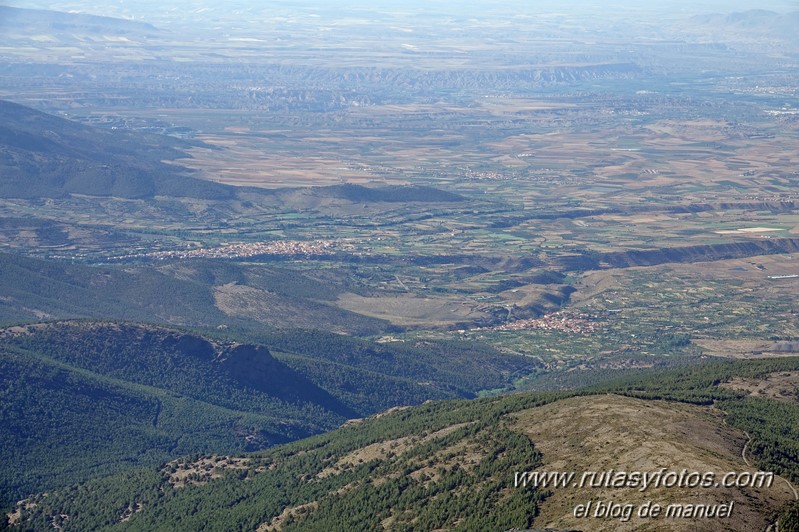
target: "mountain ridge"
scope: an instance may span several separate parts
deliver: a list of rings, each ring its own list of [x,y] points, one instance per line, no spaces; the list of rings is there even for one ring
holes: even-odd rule
[[[235,188],[192,177],[188,170],[161,161],[182,157],[181,149],[187,147],[189,143],[174,138],[124,131],[100,129],[84,125],[4,100],[0,101],[0,198],[13,198],[63,197],[73,194],[128,198],[152,198],[159,195],[205,199],[228,199],[234,196]]]
[[[98,35],[102,34],[123,35],[151,35],[161,32],[158,28],[146,22],[82,13],[68,12],[45,9],[31,9],[0,5],[0,27],[6,27],[6,35],[16,27],[26,27],[26,35],[33,31],[43,32],[50,30],[83,32]]]

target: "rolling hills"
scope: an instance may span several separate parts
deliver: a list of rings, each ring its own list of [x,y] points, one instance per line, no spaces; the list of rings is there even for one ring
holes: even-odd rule
[[[335,308],[325,302],[342,290],[331,283],[321,282],[299,272],[295,273],[278,268],[263,268],[233,264],[227,265],[206,261],[197,261],[190,265],[166,264],[158,268],[148,265],[128,267],[103,266],[97,267],[36,259],[0,253],[0,278],[2,285],[0,296],[0,322],[14,323],[47,319],[90,318],[153,322],[184,326],[231,326],[246,327],[319,328],[349,333],[377,333],[386,330],[386,323]]]

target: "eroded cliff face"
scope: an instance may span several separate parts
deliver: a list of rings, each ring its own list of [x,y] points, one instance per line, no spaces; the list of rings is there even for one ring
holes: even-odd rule
[[[689,246],[673,248],[663,248],[652,250],[608,253],[601,256],[600,261],[600,266],[615,267],[647,266],[673,262],[698,262],[722,260],[769,254],[799,252],[799,238],[786,238],[784,239],[771,239],[723,244]]]
[[[566,271],[575,271],[614,268],[625,268],[637,266],[653,266],[668,263],[689,263],[724,260],[780,253],[799,253],[799,238],[782,238],[780,239],[767,239],[721,244],[701,245],[605,253],[590,253],[560,257],[556,261],[555,265]]]
[[[266,347],[254,345],[240,345],[227,346],[218,352],[216,360],[224,370],[238,381],[249,385],[257,389],[261,389],[273,380],[279,364],[272,356],[270,352]]]
[[[194,335],[184,334],[167,333],[161,342],[163,348],[167,351],[174,351],[197,358],[204,361],[209,361],[215,358],[217,349],[212,343],[205,339]],[[165,332],[155,329],[153,334],[159,332],[163,334]]]
[[[783,201],[741,202],[701,203],[683,206],[677,206],[666,209],[667,212],[676,213],[709,212],[709,211],[728,210],[767,211],[778,213],[799,210],[799,201],[785,200]]]

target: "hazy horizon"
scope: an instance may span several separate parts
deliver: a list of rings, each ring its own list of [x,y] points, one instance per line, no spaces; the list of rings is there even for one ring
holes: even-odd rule
[[[631,14],[648,15],[656,14],[691,15],[705,13],[728,13],[752,10],[768,10],[783,13],[799,10],[799,0],[771,0],[756,2],[749,0],[730,1],[714,0],[703,0],[699,1],[679,0],[653,5],[634,2],[616,1],[610,3],[582,0],[538,2],[534,5],[520,1],[486,2],[472,2],[466,5],[453,0],[412,1],[408,2],[351,0],[336,2],[281,0],[267,4],[245,0],[234,1],[223,4],[174,1],[166,2],[149,1],[98,5],[94,3],[79,1],[29,1],[9,0],[0,4],[12,7],[86,13],[96,15],[129,18],[143,21],[182,17],[203,20],[207,14],[219,13],[242,14],[253,11],[267,12],[271,9],[282,10],[293,9],[323,13],[333,10],[335,14],[351,10],[373,12],[389,12],[393,14],[410,13],[468,16],[495,14],[531,14],[554,13],[581,15],[595,11],[605,15],[617,13],[627,15]]]

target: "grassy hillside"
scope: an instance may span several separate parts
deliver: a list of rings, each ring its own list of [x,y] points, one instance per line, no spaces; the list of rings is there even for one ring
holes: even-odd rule
[[[11,518],[24,527],[34,528],[56,522],[66,530],[87,528],[245,530],[425,530],[440,529],[479,530],[542,527],[602,530],[634,530],[646,524],[668,530],[763,530],[781,514],[790,520],[794,489],[781,477],[770,486],[648,487],[540,487],[518,485],[518,473],[533,471],[628,471],[686,470],[712,473],[774,471],[795,482],[799,476],[799,461],[788,459],[797,448],[796,419],[799,409],[795,396],[779,392],[799,382],[799,358],[743,362],[719,362],[639,376],[568,394],[525,394],[469,401],[439,402],[385,413],[303,441],[236,458],[225,455],[191,456],[154,469],[140,470],[35,497],[20,505]],[[735,508],[730,517],[711,518],[575,517],[574,508],[590,500],[623,502],[637,509],[648,502],[660,504],[730,504]],[[779,378],[771,398],[753,397],[743,387]],[[790,522],[783,520],[780,528],[789,530]]]

